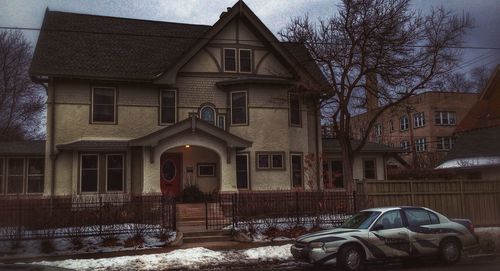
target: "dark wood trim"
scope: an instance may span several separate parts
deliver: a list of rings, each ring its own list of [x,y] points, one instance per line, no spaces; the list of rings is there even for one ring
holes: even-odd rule
[[[214,62],[216,65],[218,72],[221,73],[223,72],[222,67],[222,62],[219,66],[219,64],[216,57],[205,47],[204,49],[203,47],[203,51],[205,51],[210,57]]]
[[[287,162],[286,153],[285,151],[256,151],[255,154],[255,167],[257,171],[286,171],[287,167],[286,166]],[[282,157],[282,167],[280,168],[274,168],[272,165],[272,156],[274,155],[281,155]],[[269,167],[267,168],[260,168],[258,163],[259,161],[259,155],[268,155],[268,162]]]
[[[231,44],[232,47],[239,48],[249,49],[256,50],[267,50],[269,49],[265,46],[262,46],[246,44],[238,43],[240,44]],[[229,43],[218,43],[214,42],[209,44],[208,47],[218,48],[222,48],[227,47]],[[256,42],[262,42],[257,40]]]
[[[269,51],[267,51],[262,57],[257,64],[255,68],[255,73],[258,73],[261,65],[266,58],[270,55],[271,55],[271,52]]]

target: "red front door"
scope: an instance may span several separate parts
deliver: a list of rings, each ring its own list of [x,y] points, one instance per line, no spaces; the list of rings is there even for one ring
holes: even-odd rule
[[[162,194],[165,196],[178,196],[180,192],[180,178],[181,180],[180,156],[179,154],[169,153],[162,153],[160,161],[160,181]]]

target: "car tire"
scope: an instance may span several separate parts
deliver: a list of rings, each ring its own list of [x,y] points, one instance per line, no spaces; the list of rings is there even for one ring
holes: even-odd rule
[[[442,241],[439,247],[439,256],[442,262],[445,264],[449,265],[457,263],[460,260],[461,256],[461,247],[460,242],[454,239],[444,239],[446,240]]]
[[[349,271],[357,271],[362,269],[364,262],[364,255],[360,248],[355,245],[349,244],[341,248],[337,257],[338,266],[344,270]]]

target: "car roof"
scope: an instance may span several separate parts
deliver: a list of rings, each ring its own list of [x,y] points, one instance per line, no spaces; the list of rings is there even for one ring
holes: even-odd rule
[[[417,208],[420,209],[424,209],[423,207],[415,206],[388,206],[386,207],[381,207],[371,208],[363,210],[362,211],[382,212],[384,212],[392,210],[409,209],[413,209]]]

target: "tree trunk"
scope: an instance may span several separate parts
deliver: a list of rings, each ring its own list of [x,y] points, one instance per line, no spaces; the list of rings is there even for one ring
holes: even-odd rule
[[[353,156],[351,147],[350,142],[350,140],[346,138],[342,136],[338,138],[341,150],[342,162],[343,172],[343,176],[346,187],[346,190],[350,192],[355,190],[355,186],[353,174]]]

